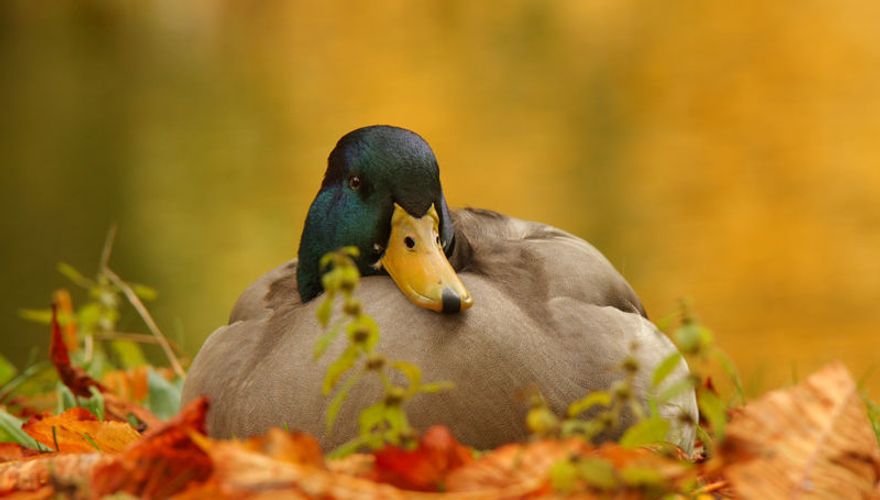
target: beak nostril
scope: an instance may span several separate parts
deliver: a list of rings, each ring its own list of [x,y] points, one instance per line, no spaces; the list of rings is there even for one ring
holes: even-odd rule
[[[408,236],[404,238],[404,242],[407,248],[409,249],[413,249],[415,245],[415,241],[410,237]]]

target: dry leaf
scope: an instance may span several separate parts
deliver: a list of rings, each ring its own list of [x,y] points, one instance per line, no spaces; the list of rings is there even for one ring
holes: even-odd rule
[[[29,448],[25,448],[18,444],[9,442],[0,443],[0,463],[18,460],[39,454],[38,452]]]
[[[146,398],[149,391],[148,378],[148,366],[140,366],[126,370],[117,370],[104,374],[102,378],[103,385],[111,392],[123,400],[133,402],[143,402]]]
[[[140,439],[141,435],[127,423],[111,421],[99,421],[86,409],[77,407],[70,409],[59,415],[51,416],[42,415],[32,417],[22,426],[22,430],[41,443],[51,449],[63,452],[86,453],[98,451],[109,453],[117,453],[131,443]]]
[[[379,484],[368,480],[331,472],[323,468],[305,464],[282,462],[248,449],[235,442],[215,441],[205,438],[199,438],[200,443],[209,455],[214,466],[213,474],[206,482],[194,485],[177,497],[181,499],[195,499],[208,498],[212,500],[247,498],[347,498],[381,499],[420,498],[416,494],[400,490],[389,485]]]
[[[553,464],[566,459],[573,454],[585,454],[591,450],[590,446],[580,439],[570,439],[562,441],[545,440],[527,444],[512,444],[503,446],[489,453],[478,460],[451,473],[447,478],[446,487],[448,492],[472,492],[494,490],[509,495],[515,492],[527,493],[543,490],[548,482],[548,471]]]
[[[193,440],[192,436],[205,435],[205,415],[209,406],[205,398],[201,398],[187,405],[178,416],[151,432],[141,441],[117,456],[112,462],[95,467],[91,476],[91,489],[94,495],[100,497],[114,493],[124,492],[143,497],[164,498],[183,490],[192,482],[203,482],[211,473],[213,467],[210,458]]]
[[[61,326],[58,321],[58,306],[53,303],[52,310],[50,347],[50,358],[58,373],[60,379],[75,395],[83,397],[91,397],[90,387],[94,387],[106,393],[105,388],[87,374],[81,368],[72,366],[67,345],[66,345]]]
[[[728,464],[724,473],[738,494],[744,498],[868,498],[875,490],[880,472],[880,455],[876,439],[854,382],[845,367],[838,362],[812,375],[802,383],[790,389],[770,392],[759,400],[749,404],[729,423],[728,434],[722,453]]]
[[[76,329],[77,329],[73,308],[72,300],[69,291],[63,288],[56,290],[53,294],[53,302],[57,305],[60,314],[65,316],[69,319],[62,329],[62,336],[65,344],[69,352],[74,352],[78,349],[78,345]]]
[[[149,410],[132,401],[125,400],[114,394],[106,387],[92,378],[81,368],[72,366],[69,355],[68,349],[62,336],[62,331],[57,318],[57,308],[53,303],[50,346],[50,358],[58,373],[61,380],[76,396],[91,397],[91,386],[103,393],[105,404],[105,413],[109,419],[128,423],[128,415],[133,415],[143,423],[146,428],[156,428],[161,422]]]
[[[391,484],[404,489],[420,491],[437,491],[444,486],[445,478],[450,472],[472,460],[470,451],[456,440],[448,428],[441,426],[433,426],[427,430],[420,440],[418,447],[412,451],[390,446],[375,452],[375,479],[380,482]]]
[[[109,456],[96,453],[88,454],[58,454],[44,455],[23,460],[0,464],[0,497],[12,493],[31,492],[50,493],[49,497],[54,497],[55,486],[67,490],[74,490],[82,486],[88,477],[90,472],[95,465],[112,460]]]
[[[270,428],[265,435],[250,438],[240,443],[243,448],[262,454],[279,461],[313,466],[321,468],[325,468],[323,453],[317,440],[309,434],[298,432],[290,432],[277,428]]]

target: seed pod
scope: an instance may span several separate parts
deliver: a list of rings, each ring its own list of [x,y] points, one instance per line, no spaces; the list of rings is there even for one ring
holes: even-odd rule
[[[405,397],[405,391],[403,388],[395,386],[396,387],[392,387],[386,392],[384,401],[385,405],[391,407],[395,406],[399,406],[403,401]]]

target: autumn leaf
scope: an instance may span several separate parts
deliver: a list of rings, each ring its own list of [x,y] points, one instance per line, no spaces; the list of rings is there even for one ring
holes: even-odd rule
[[[277,428],[271,428],[263,435],[250,438],[240,443],[243,448],[260,453],[278,461],[308,465],[324,468],[324,459],[320,445],[316,439],[308,434],[297,432],[290,432]]]
[[[193,482],[189,488],[174,497],[179,500],[209,499],[213,500],[255,497],[264,498],[351,498],[391,500],[422,498],[419,494],[400,490],[390,485],[377,483],[370,480],[330,471],[314,465],[275,460],[268,456],[249,449],[233,441],[215,441],[200,436],[198,440],[213,464],[213,473],[203,482]],[[426,498],[435,498],[424,494]]]
[[[880,475],[880,452],[857,388],[846,368],[841,363],[835,363],[812,375],[802,383],[790,389],[773,391],[742,409],[728,425],[727,439],[722,447],[723,458],[728,464],[724,473],[741,498],[791,498],[795,497],[866,498],[874,492]]]
[[[0,463],[18,460],[28,457],[37,455],[39,453],[35,450],[21,446],[20,444],[8,442],[2,442],[0,445]]]
[[[152,431],[142,440],[119,455],[111,462],[96,467],[91,476],[91,492],[98,497],[115,493],[123,492],[138,496],[156,498],[167,497],[184,489],[191,483],[204,481],[211,473],[213,466],[211,460],[202,448],[193,441],[193,436],[206,434],[205,419],[209,404],[204,397],[190,403],[179,415],[162,426]]]
[[[117,453],[131,443],[140,439],[141,435],[127,423],[111,421],[98,421],[96,417],[84,408],[76,407],[68,410],[59,415],[51,416],[40,415],[32,417],[21,429],[49,449],[63,452],[84,453],[99,451],[107,453]]]
[[[147,377],[148,371],[148,366],[140,366],[126,370],[115,370],[104,374],[102,378],[102,382],[109,391],[126,401],[141,402],[147,398],[148,390],[148,381]]]
[[[472,460],[470,451],[458,442],[445,426],[433,426],[426,431],[415,450],[408,450],[393,446],[389,446],[374,452],[376,480],[410,490],[423,491],[436,491],[443,488],[445,478],[450,472]]]
[[[97,453],[77,454],[51,454],[47,456],[32,457],[22,460],[4,463],[0,463],[0,498],[10,494],[17,494],[19,498],[54,498],[62,496],[56,494],[55,488],[64,489],[68,492],[75,490],[85,483],[90,473],[97,464],[108,462],[111,459],[109,455]]]
[[[84,370],[71,364],[69,353],[58,319],[58,306],[53,303],[52,312],[50,350],[50,358],[58,373],[60,379],[75,395],[83,397],[90,397],[91,393],[88,387],[95,387],[105,393],[106,389],[99,383],[86,374]]]
[[[148,428],[156,427],[160,421],[152,412],[132,401],[128,401],[113,394],[107,387],[93,379],[81,368],[72,366],[67,347],[62,336],[62,332],[57,317],[57,307],[53,304],[50,345],[50,358],[58,373],[60,380],[76,395],[82,397],[92,397],[92,387],[103,395],[105,406],[105,413],[109,418],[121,422],[128,422],[129,415],[133,415]]]
[[[564,440],[543,440],[525,444],[511,444],[500,447],[475,461],[450,473],[446,481],[446,490],[450,492],[474,492],[490,490],[498,492],[504,492],[504,496],[524,495],[546,487],[549,481],[549,470],[553,464],[567,459],[573,454],[584,454],[592,449],[590,445],[577,437]]]
[[[57,289],[53,294],[53,302],[57,304],[59,316],[67,319],[62,329],[62,337],[69,352],[74,352],[79,348],[78,344],[76,330],[76,325],[71,297],[67,289]]]

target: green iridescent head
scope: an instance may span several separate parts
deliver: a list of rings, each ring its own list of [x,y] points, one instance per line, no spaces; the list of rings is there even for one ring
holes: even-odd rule
[[[413,131],[389,126],[371,126],[352,131],[340,139],[331,153],[322,185],[308,212],[300,244],[297,280],[302,301],[307,302],[322,293],[319,262],[324,254],[345,246],[356,246],[361,251],[357,263],[362,275],[388,273],[410,300],[421,306],[439,311],[454,312],[470,306],[470,298],[446,259],[454,244],[454,235],[448,208],[442,192],[436,158],[428,143]],[[437,260],[441,257],[448,271]]]

